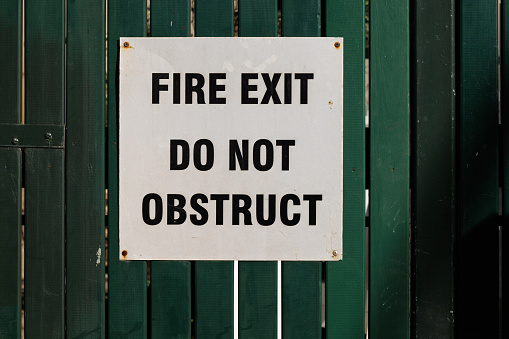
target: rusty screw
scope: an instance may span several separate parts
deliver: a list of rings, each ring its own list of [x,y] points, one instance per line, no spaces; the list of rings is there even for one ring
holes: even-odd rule
[[[338,251],[337,250],[333,250],[333,252],[332,253],[335,258],[338,254]]]
[[[335,42],[334,45],[335,48],[339,48],[340,47],[340,43],[339,42]]]
[[[122,251],[122,256],[125,258],[127,256],[128,252],[125,250]]]
[[[123,46],[126,48],[128,48],[130,46],[129,43],[130,42],[124,42]]]
[[[45,133],[45,139],[49,140],[52,139],[52,134],[48,132],[49,133]]]
[[[19,141],[20,140],[16,137],[13,137],[11,141],[13,145],[17,145]]]

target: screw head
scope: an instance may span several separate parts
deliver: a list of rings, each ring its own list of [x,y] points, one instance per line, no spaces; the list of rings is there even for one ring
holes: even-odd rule
[[[49,133],[45,133],[45,139],[50,140],[48,139],[52,139],[52,134],[48,132]]]
[[[122,251],[122,256],[125,258],[127,256],[128,252],[125,250]]]
[[[124,42],[123,46],[126,48],[130,47],[129,46],[129,42]]]
[[[16,137],[13,137],[11,141],[13,145],[17,145],[19,141],[20,140]]]
[[[334,45],[335,48],[339,48],[340,47],[340,43],[339,42],[335,42]]]
[[[337,250],[333,250],[332,254],[333,254],[334,257],[338,255],[338,251]]]

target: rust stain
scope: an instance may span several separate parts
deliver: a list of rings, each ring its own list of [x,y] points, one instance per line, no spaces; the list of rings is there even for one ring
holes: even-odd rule
[[[132,48],[129,43],[129,41],[128,43],[127,41],[123,43],[123,47],[126,48]]]
[[[125,260],[128,253],[126,250],[123,250],[122,252],[122,256],[123,256]]]
[[[335,42],[334,45],[335,48],[338,49],[339,49],[341,45],[340,42]]]

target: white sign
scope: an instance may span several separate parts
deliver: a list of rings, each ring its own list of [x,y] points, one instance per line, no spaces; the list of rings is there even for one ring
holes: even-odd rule
[[[121,260],[337,260],[342,258],[343,154],[343,38],[122,38],[120,42],[119,91],[119,239]]]

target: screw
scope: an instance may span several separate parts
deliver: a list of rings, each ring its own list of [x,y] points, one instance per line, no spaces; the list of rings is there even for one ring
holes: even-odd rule
[[[338,48],[340,47],[340,43],[339,42],[335,42],[334,45],[337,49]]]
[[[333,250],[333,252],[332,253],[335,258],[338,254],[338,251],[337,250]]]
[[[130,47],[129,46],[129,42],[124,42],[123,46],[126,48]]]
[[[128,252],[125,250],[122,251],[122,256],[125,258],[127,256]]]
[[[45,139],[49,140],[52,139],[52,134],[48,132],[49,133],[45,133]]]
[[[19,140],[17,137],[12,138],[12,141],[11,141],[13,145],[14,145],[18,144]]]

